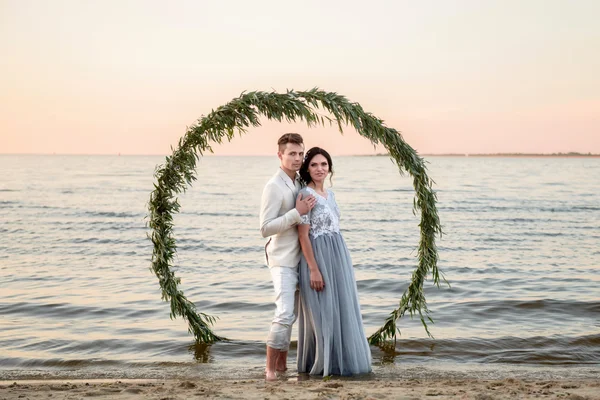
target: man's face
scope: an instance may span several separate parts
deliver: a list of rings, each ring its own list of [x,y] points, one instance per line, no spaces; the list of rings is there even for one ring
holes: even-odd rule
[[[278,156],[281,161],[281,166],[288,170],[294,171],[298,171],[302,164],[304,153],[304,146],[299,144],[291,143],[286,143],[285,148],[281,151],[278,152]]]

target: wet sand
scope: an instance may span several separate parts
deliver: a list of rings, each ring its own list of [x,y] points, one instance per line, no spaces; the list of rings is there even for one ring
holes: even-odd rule
[[[426,398],[447,399],[475,399],[479,400],[536,398],[580,400],[585,399],[600,399],[600,380],[524,380],[509,378],[501,380],[467,379],[405,379],[389,380],[385,379],[361,380],[335,379],[326,380],[318,379],[303,380],[293,377],[270,383],[260,379],[236,380],[221,379],[167,380],[76,380],[66,381],[22,380],[14,382],[0,381],[0,399],[73,399],[92,398],[129,400],[138,399],[148,399],[167,400],[197,398],[250,399],[406,399]]]

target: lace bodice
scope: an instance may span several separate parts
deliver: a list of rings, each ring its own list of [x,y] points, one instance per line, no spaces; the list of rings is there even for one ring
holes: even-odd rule
[[[340,233],[339,218],[340,220],[340,211],[335,200],[334,194],[331,190],[327,189],[327,198],[325,198],[309,187],[305,187],[300,192],[303,196],[312,195],[317,199],[316,205],[314,207],[308,214],[301,216],[302,224],[310,224],[310,228],[309,233],[311,237],[315,238],[325,234]]]

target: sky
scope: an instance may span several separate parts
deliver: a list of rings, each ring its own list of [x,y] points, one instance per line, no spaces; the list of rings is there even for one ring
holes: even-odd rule
[[[257,1],[0,0],[0,154],[168,154],[191,123],[246,91],[319,88],[344,95],[401,132],[405,140],[421,154],[518,152],[523,153],[584,152],[600,153],[600,0],[529,0],[343,1]],[[308,128],[302,124],[283,124],[263,119],[263,126],[214,149],[217,155],[274,155],[278,136],[286,132],[301,132],[308,147],[319,145],[335,155],[383,153],[350,128],[342,136],[334,127]]]

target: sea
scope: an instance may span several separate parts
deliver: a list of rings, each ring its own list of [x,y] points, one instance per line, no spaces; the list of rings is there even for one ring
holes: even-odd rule
[[[206,156],[197,163],[197,181],[178,198],[182,208],[173,220],[178,249],[173,268],[181,279],[181,289],[200,311],[218,318],[213,330],[230,340],[210,345],[196,344],[182,318],[169,319],[170,306],[162,300],[159,285],[150,268],[152,248],[146,224],[147,204],[153,185],[155,167],[165,161],[164,156],[0,155],[0,380],[24,379],[163,378],[206,376],[263,377],[265,340],[274,311],[272,284],[264,259],[265,240],[259,232],[259,205],[263,186],[279,167],[277,157]],[[457,376],[464,377],[600,377],[600,157],[455,157],[425,156],[438,198],[438,209],[444,232],[438,239],[439,266],[448,282],[437,287],[428,279],[424,289],[434,323],[429,325],[433,337],[428,337],[418,318],[403,317],[398,323],[401,333],[396,342],[380,347],[372,346],[373,373],[364,378]],[[341,228],[353,259],[366,334],[379,328],[397,305],[417,264],[420,215],[413,215],[413,181],[386,156],[334,156],[331,185],[341,210]],[[290,351],[290,374],[294,374],[295,341]]]

